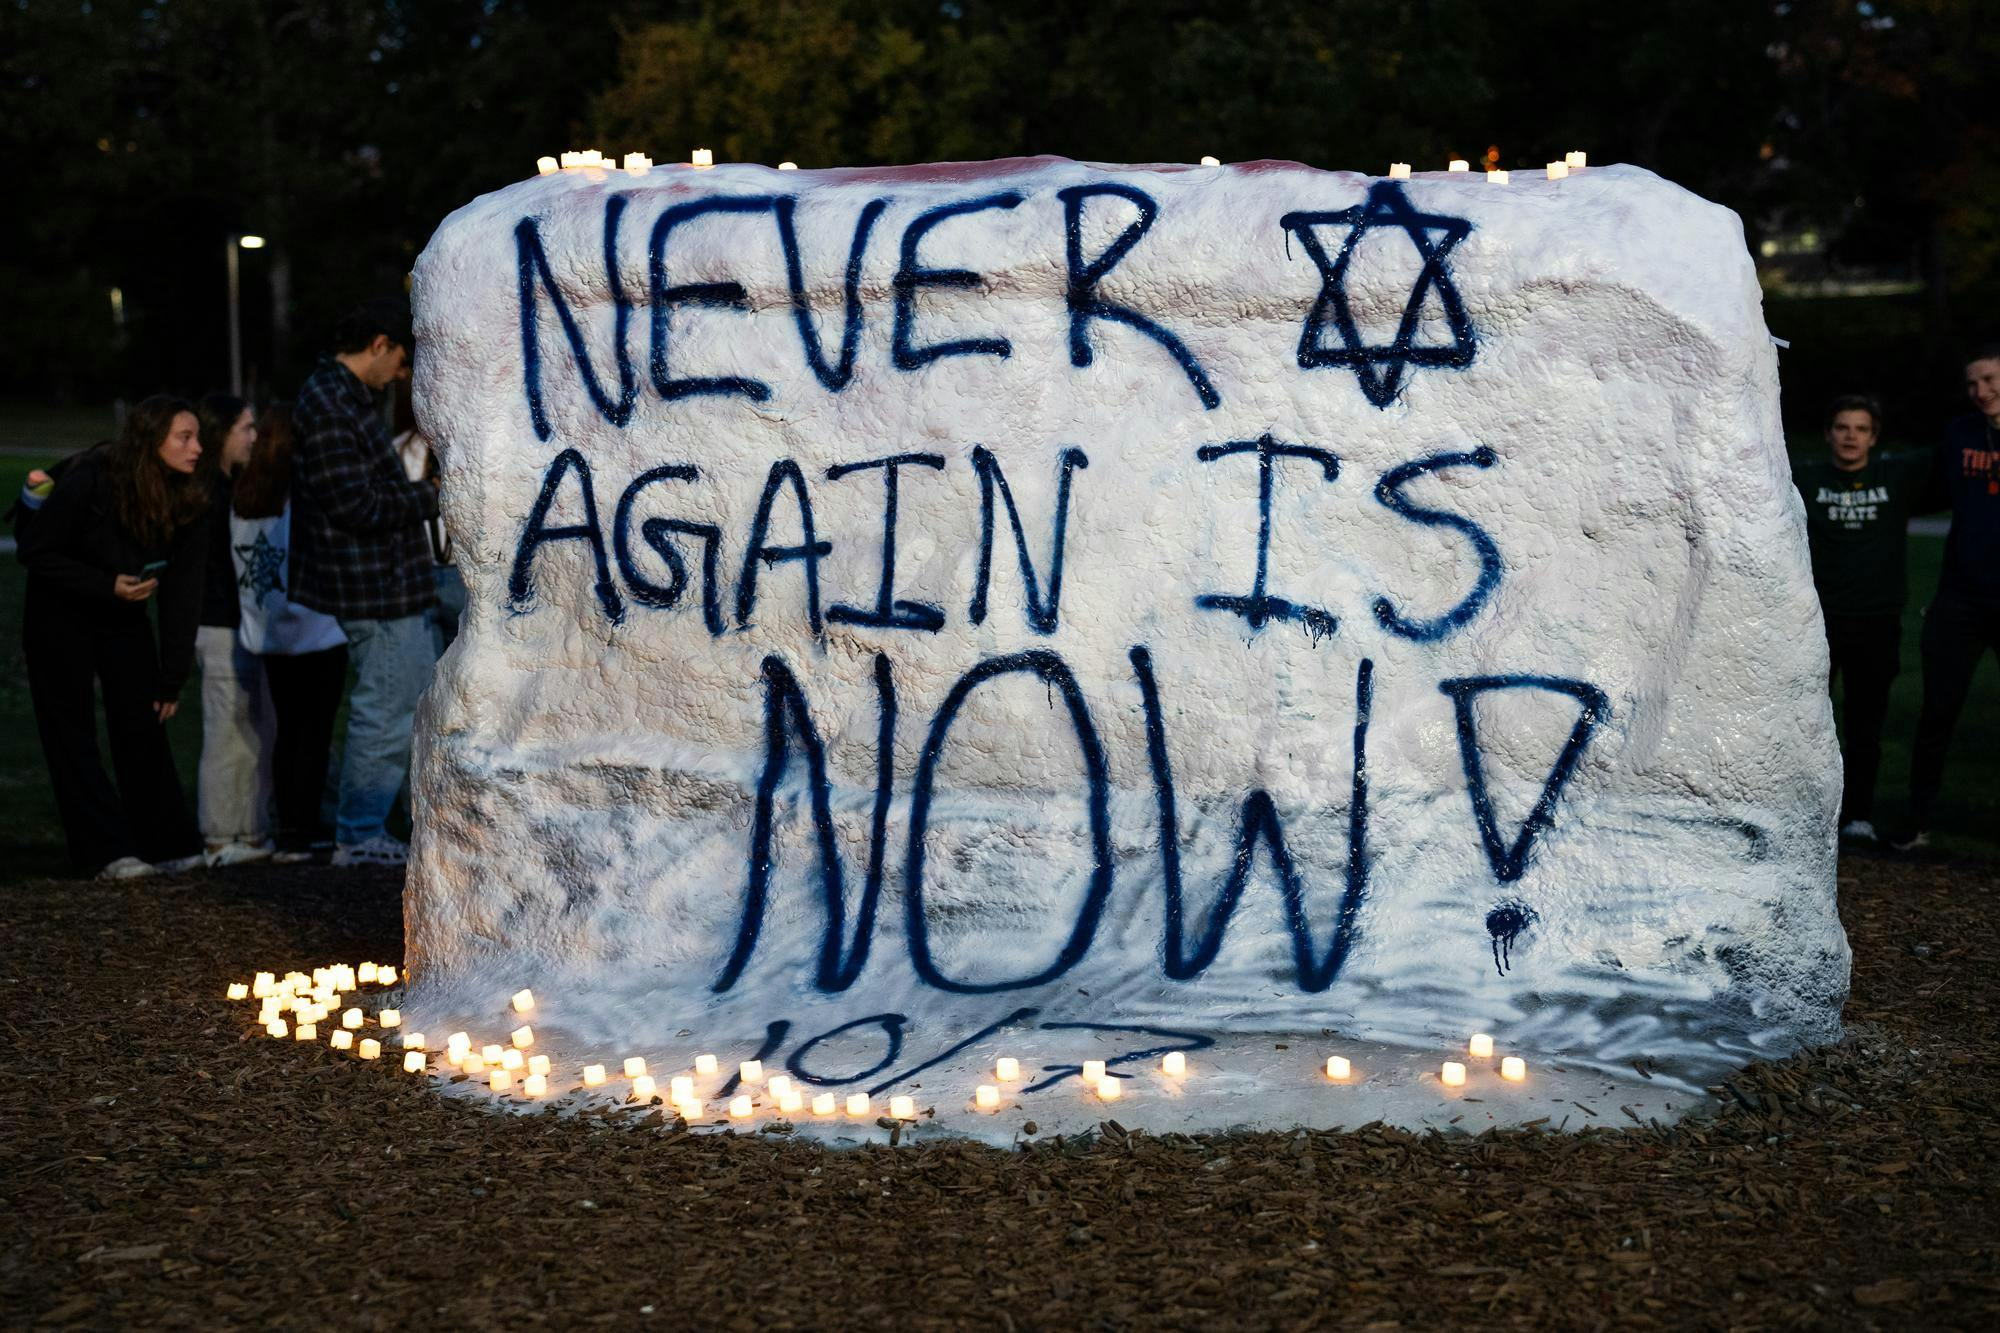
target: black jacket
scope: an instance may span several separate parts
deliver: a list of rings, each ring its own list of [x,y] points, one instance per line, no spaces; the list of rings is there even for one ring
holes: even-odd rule
[[[208,517],[208,540],[206,549],[204,583],[199,620],[200,626],[236,628],[240,625],[241,609],[231,546],[231,524],[232,491],[231,478],[219,476],[214,479],[214,491]]]
[[[19,536],[18,557],[30,573],[28,597],[68,603],[74,610],[68,621],[80,632],[124,618],[146,619],[146,603],[125,602],[114,595],[115,578],[120,574],[140,575],[150,562],[165,560],[152,601],[158,605],[160,668],[156,699],[176,700],[191,670],[203,587],[209,524],[205,517],[183,526],[163,545],[141,543],[116,517],[106,448],[80,456],[61,476],[51,494]]]

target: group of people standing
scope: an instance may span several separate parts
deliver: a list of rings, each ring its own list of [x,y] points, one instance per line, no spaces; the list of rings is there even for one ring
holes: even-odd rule
[[[387,826],[407,774],[415,709],[465,602],[438,520],[437,466],[400,393],[399,434],[392,439],[376,396],[408,381],[414,342],[406,300],[370,301],[349,314],[293,404],[254,409],[238,397],[149,398],[130,410],[119,437],[32,476],[15,512],[19,557],[29,572],[22,640],[37,723],[72,860],[81,872],[119,878],[260,859],[396,865],[408,854]],[[1950,739],[1981,658],[2000,649],[2000,343],[1978,348],[1965,360],[1965,388],[1977,411],[1952,423],[1939,448],[1880,454],[1881,412],[1867,397],[1839,398],[1829,412],[1826,456],[1796,469],[1835,680],[1845,680],[1842,837],[1907,849],[1925,845]],[[1890,687],[1899,670],[1907,524],[1912,515],[1946,509],[1952,515],[1940,582],[1922,629],[1923,703],[1913,748],[1909,824],[1886,836],[1875,828],[1873,808]],[[197,662],[202,675],[203,736],[197,815],[190,815],[163,731]],[[337,771],[330,766],[337,711],[352,670],[345,741]],[[100,760],[94,695],[101,688],[112,775]]]
[[[80,872],[117,879],[264,859],[293,862],[324,858],[337,865],[402,864],[408,851],[387,827],[407,774],[415,709],[464,599],[439,528],[435,461],[399,393],[409,429],[393,440],[377,396],[408,382],[414,343],[407,301],[385,298],[351,311],[293,403],[256,408],[236,396],[151,397],[130,409],[118,438],[31,475],[14,514],[19,557],[29,572],[22,640],[35,716],[72,862]],[[202,677],[203,738],[195,813],[189,813],[164,730],[197,663]],[[106,774],[96,739],[99,690],[112,770]],[[340,762],[331,761],[342,694],[349,709]]]
[[[1794,478],[1804,500],[1814,581],[1824,612],[1832,679],[1843,683],[1844,783],[1839,823],[1842,838],[1907,850],[1926,846],[1951,738],[1980,662],[1988,651],[2000,652],[2000,343],[1974,348],[1965,359],[1964,386],[1975,411],[1951,422],[1937,447],[1892,453],[1875,451],[1881,435],[1881,412],[1870,398],[1837,398],[1829,411],[1826,457],[1796,467]],[[1892,830],[1875,827],[1874,805],[1891,684],[1899,672],[1902,620],[1907,595],[1906,536],[1911,516],[1948,510],[1951,515],[1939,585],[1925,613],[1921,639],[1923,701],[1912,747],[1909,818]]]

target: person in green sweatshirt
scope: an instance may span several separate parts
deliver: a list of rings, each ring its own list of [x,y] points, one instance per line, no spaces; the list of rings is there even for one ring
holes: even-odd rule
[[[1843,683],[1843,793],[1839,823],[1843,839],[1877,842],[1872,812],[1891,683],[1899,672],[1903,613],[1907,597],[1906,558],[1908,520],[1914,514],[1941,507],[1928,492],[1933,460],[1930,448],[1891,453],[1876,452],[1882,417],[1873,399],[1846,395],[1831,403],[1826,431],[1827,457],[1795,466],[1794,479],[1804,501],[1813,579],[1822,605],[1830,659],[1830,681]]]

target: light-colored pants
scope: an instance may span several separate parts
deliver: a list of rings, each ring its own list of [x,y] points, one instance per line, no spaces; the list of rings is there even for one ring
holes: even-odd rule
[[[385,835],[387,821],[408,773],[415,708],[432,675],[439,654],[438,631],[431,615],[427,612],[396,619],[341,619],[355,675],[342,760],[335,837],[340,846],[354,846]]]
[[[203,738],[198,779],[198,822],[205,841],[214,846],[234,841],[261,842],[269,835],[272,791],[272,755],[275,733],[274,714],[260,659],[242,646],[233,628],[201,625],[195,647],[202,679]]]

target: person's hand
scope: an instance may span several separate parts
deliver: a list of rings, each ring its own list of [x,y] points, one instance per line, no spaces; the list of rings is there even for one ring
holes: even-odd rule
[[[38,468],[30,470],[25,480],[26,486],[31,489],[44,485],[51,481],[50,473]]]
[[[178,710],[178,702],[173,700],[166,701],[156,701],[153,705],[158,721],[163,724],[175,716]]]
[[[117,598],[131,602],[142,602],[150,598],[158,586],[158,578],[142,578],[132,575],[120,574],[115,577],[114,594]]]

